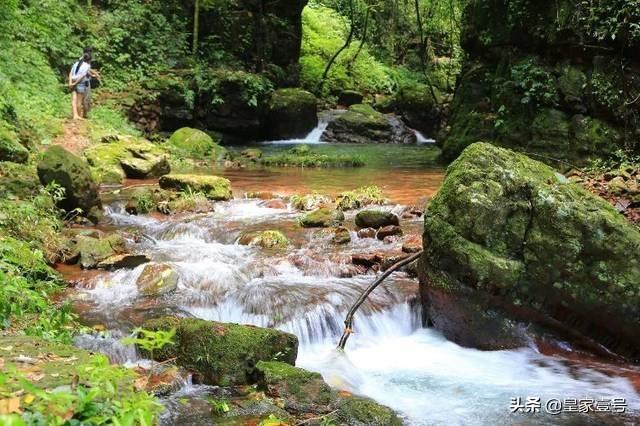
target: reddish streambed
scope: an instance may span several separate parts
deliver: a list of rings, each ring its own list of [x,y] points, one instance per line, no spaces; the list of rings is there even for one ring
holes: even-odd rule
[[[639,413],[640,369],[636,366],[612,362],[554,344],[509,351],[482,352],[457,346],[433,330],[421,328],[416,279],[404,273],[396,273],[380,288],[375,291],[356,318],[355,331],[344,356],[332,350],[341,332],[345,311],[374,277],[373,271],[353,271],[352,256],[365,253],[399,251],[404,238],[387,241],[357,238],[353,222],[354,212],[348,213],[345,223],[351,231],[352,242],[338,247],[324,231],[301,229],[297,224],[298,213],[288,208],[267,208],[263,200],[244,200],[245,191],[264,191],[282,195],[318,192],[330,195],[368,185],[378,185],[393,204],[384,208],[400,213],[402,205],[420,205],[435,194],[444,177],[443,169],[435,165],[402,167],[389,158],[390,165],[355,169],[202,169],[198,172],[225,176],[231,180],[236,200],[216,204],[215,213],[165,218],[159,215],[131,216],[124,212],[121,201],[107,206],[107,228],[135,230],[155,238],[156,245],[145,240],[135,245],[137,251],[146,253],[153,261],[170,264],[181,276],[176,292],[160,297],[140,297],[135,286],[142,268],[109,272],[83,271],[76,267],[61,266],[57,269],[75,286],[68,292],[83,320],[120,332],[156,313],[182,312],[206,319],[274,327],[297,334],[301,343],[298,364],[302,367],[321,372],[331,385],[373,398],[399,411],[410,425],[455,424],[562,424],[584,420],[635,422]],[[629,413],[616,417],[606,413],[587,417],[577,414],[527,416],[510,414],[510,397],[541,397],[543,401],[553,398],[626,398]],[[283,252],[240,246],[235,243],[243,231],[278,229],[291,240],[290,248]],[[405,237],[421,234],[422,219],[402,220]],[[203,390],[195,386],[182,391],[179,398],[200,399]],[[92,342],[117,358],[110,342]],[[126,181],[127,186],[157,183],[152,181]],[[164,424],[179,424],[179,415],[164,420]]]

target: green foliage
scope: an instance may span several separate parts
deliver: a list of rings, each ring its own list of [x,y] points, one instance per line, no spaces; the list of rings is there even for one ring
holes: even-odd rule
[[[259,424],[258,422],[258,426],[285,426],[289,424],[288,422],[280,418],[273,414],[272,414],[267,417],[268,418],[263,419]]]
[[[607,0],[601,1],[583,0],[578,2],[576,9],[573,12],[577,18],[578,24],[583,31],[590,36],[599,41],[620,41],[628,46],[635,44],[640,43],[640,0]]]
[[[360,156],[353,154],[339,154],[335,153],[329,154],[324,154],[311,151],[307,145],[293,148],[283,153],[270,155],[263,158],[262,163],[267,166],[296,167],[361,167],[366,164]]]
[[[162,2],[153,2],[141,0],[110,0],[107,9],[100,14],[97,28],[93,30],[91,43],[102,66],[102,73],[105,79],[105,83],[113,89],[123,89],[135,83],[143,83],[154,80],[162,72],[179,64],[186,55],[188,50],[186,21],[174,15],[170,20],[164,15]]]
[[[533,60],[525,60],[512,67],[511,72],[511,77],[522,96],[520,100],[522,104],[529,105],[536,107],[546,105],[552,106],[557,105],[559,99],[554,76],[543,67],[539,65]]]
[[[211,397],[208,401],[212,408],[213,413],[217,415],[223,415],[231,410],[230,409],[228,402],[224,400],[219,400],[212,398]]]
[[[110,365],[108,359],[101,355],[94,355],[87,362],[75,366],[78,385],[62,386],[53,390],[43,390],[26,375],[14,368],[7,372],[0,373],[0,391],[7,398],[16,394],[10,391],[17,386],[27,395],[21,400],[23,413],[0,416],[1,424],[36,425],[98,425],[109,424],[121,426],[130,425],[151,426],[155,424],[155,418],[162,410],[162,406],[149,394],[135,389],[133,385],[134,372],[126,369]]]
[[[136,345],[152,354],[156,350],[161,349],[167,345],[174,345],[173,338],[176,332],[175,328],[168,330],[158,330],[156,331],[143,329],[139,327],[133,330],[132,335],[135,336],[122,339],[122,343],[129,345]]]
[[[264,100],[273,90],[273,84],[267,79],[260,75],[240,70],[232,70],[223,68],[213,69],[207,69],[199,68],[196,73],[196,83],[200,91],[206,93],[210,96],[212,105],[220,105],[225,102],[225,97],[229,91],[238,92],[235,96],[238,96],[246,105],[254,107],[258,105],[260,100]]]

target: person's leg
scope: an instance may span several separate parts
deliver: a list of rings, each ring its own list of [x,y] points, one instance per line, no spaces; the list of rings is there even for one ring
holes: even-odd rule
[[[84,111],[83,115],[85,118],[89,116],[88,115],[90,110],[91,90],[90,86],[87,86],[83,99],[83,109]]]
[[[78,92],[77,95],[77,103],[76,101],[77,107],[78,119],[83,119],[84,117],[84,109],[83,107],[84,103],[84,99],[85,93],[83,92]]]
[[[76,90],[72,90],[72,115],[74,120],[76,120],[80,118],[78,112],[78,94]]]

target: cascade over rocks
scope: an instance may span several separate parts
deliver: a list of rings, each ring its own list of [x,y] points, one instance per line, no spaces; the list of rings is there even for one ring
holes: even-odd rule
[[[638,151],[640,146],[636,143],[640,121],[640,102],[632,102],[640,91],[640,64],[637,53],[640,49],[640,36],[630,27],[637,24],[639,16],[625,13],[613,14],[610,4],[565,0],[527,0],[514,3],[497,0],[473,0],[468,3],[463,16],[461,42],[466,54],[453,103],[450,130],[444,135],[443,156],[453,160],[466,146],[479,140],[552,157],[584,158],[589,156],[610,154],[624,145]]]
[[[349,106],[348,110],[329,123],[321,138],[324,142],[341,143],[393,143],[397,144],[416,143],[416,134],[408,128],[396,117],[392,115],[385,115],[373,109],[370,105],[360,104]]]
[[[520,154],[484,143],[477,143],[468,147],[449,168],[444,183],[425,213],[424,254],[420,262],[421,296],[429,322],[448,338],[462,345],[484,349],[497,349],[526,345],[519,323],[552,331],[574,343],[590,345],[593,341],[606,346],[611,350],[637,360],[640,354],[640,232],[609,204],[572,183],[549,167]]]
[[[249,384],[255,383],[257,378],[256,365],[261,361],[278,360],[293,366],[297,356],[298,338],[291,334],[271,329],[252,326],[218,322],[189,318],[165,317],[144,322],[143,328],[151,331],[176,329],[174,340],[175,344],[166,346],[153,352],[153,360],[164,361],[175,358],[178,365],[196,374],[194,380],[200,383],[223,386]]]
[[[82,210],[81,214],[85,216],[89,214],[93,208],[101,208],[101,203],[98,191],[98,186],[93,179],[89,168],[85,161],[59,146],[56,145],[49,148],[43,155],[37,166],[38,177],[43,185],[47,185],[54,182],[65,189],[64,198],[59,202],[59,206],[66,211],[70,212],[78,208]]]

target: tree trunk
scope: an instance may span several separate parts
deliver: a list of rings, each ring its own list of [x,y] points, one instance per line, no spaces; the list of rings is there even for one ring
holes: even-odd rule
[[[348,66],[348,74],[351,76],[352,68],[358,57],[363,47],[366,40],[369,20],[370,10],[368,6],[366,6],[366,9],[364,25],[362,37],[360,44],[356,52],[352,58]]]
[[[200,5],[200,0],[195,0],[194,13],[194,19],[193,38],[192,53],[194,56],[197,54],[198,46],[199,25]]]

